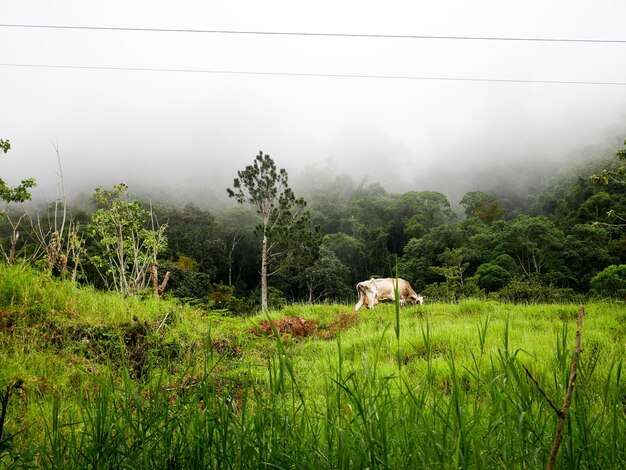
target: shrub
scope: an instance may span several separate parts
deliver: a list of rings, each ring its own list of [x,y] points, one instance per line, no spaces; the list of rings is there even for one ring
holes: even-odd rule
[[[502,267],[492,263],[486,263],[479,266],[476,273],[479,275],[480,283],[481,287],[490,292],[496,291],[506,286],[512,278],[512,274]]]
[[[539,303],[581,302],[582,297],[576,294],[573,289],[567,288],[560,288],[553,286],[546,286],[533,279],[514,279],[492,296],[497,300],[507,302],[532,304]]]
[[[160,271],[164,272],[171,271],[171,277],[165,292],[169,295],[181,299],[188,300],[192,299],[204,303],[208,303],[208,294],[211,290],[211,278],[209,274],[199,272],[184,268],[178,263],[168,262],[161,263]]]
[[[626,300],[626,265],[610,265],[591,279],[591,291],[592,295],[599,297],[620,299],[622,300]]]

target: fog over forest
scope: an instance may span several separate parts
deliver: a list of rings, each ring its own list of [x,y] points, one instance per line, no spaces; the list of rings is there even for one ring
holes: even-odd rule
[[[176,201],[218,205],[227,200],[225,189],[261,149],[287,170],[294,187],[306,190],[314,175],[348,174],[357,185],[364,181],[381,184],[390,192],[437,189],[456,202],[466,190],[504,188],[525,191],[581,159],[608,156],[621,143],[626,127],[626,68],[623,28],[626,7],[621,1],[590,5],[585,1],[529,2],[517,5],[493,1],[463,2],[453,0],[422,5],[407,1],[307,2],[272,1],[268,4],[246,1],[197,2],[190,0],[175,3],[111,1],[102,6],[67,0],[56,2],[7,0],[3,5],[3,23],[0,27],[0,138],[11,140],[12,150],[0,162],[1,176],[11,185],[26,177],[37,178],[36,199],[54,199],[59,173],[53,144],[58,147],[69,194],[91,193],[96,186],[126,182],[134,192]]]
[[[74,160],[60,143],[51,141],[42,165],[32,167],[18,160],[16,148],[1,161],[3,174],[16,182],[23,177],[36,176],[38,185],[33,192],[36,205],[55,199],[60,181],[55,145],[58,145],[66,192],[71,199],[84,198],[100,185],[107,187],[123,182],[129,185],[133,194],[158,201],[182,205],[191,202],[199,206],[217,210],[233,205],[234,201],[228,199],[225,189],[245,166],[252,163],[259,150],[269,153],[279,166],[287,169],[292,187],[298,194],[306,197],[338,177],[357,186],[364,184],[380,184],[389,193],[431,190],[442,192],[456,209],[459,200],[467,191],[480,190],[495,194],[503,200],[520,200],[543,189],[553,177],[588,162],[613,159],[615,150],[622,142],[624,125],[608,126],[599,132],[591,142],[580,142],[576,132],[558,145],[550,145],[540,136],[535,143],[531,136],[519,147],[510,142],[495,142],[486,134],[484,138],[473,137],[472,141],[451,143],[429,155],[417,156],[399,142],[395,142],[383,135],[357,128],[339,137],[337,143],[323,158],[298,161],[290,155],[277,154],[269,149],[261,149],[224,160],[217,158],[207,161],[199,157],[193,160],[202,162],[199,166],[189,160],[189,154],[199,153],[199,148],[183,155],[173,155],[167,171],[151,163],[148,156],[144,162],[137,157],[126,163],[121,158],[110,155],[114,164],[101,166],[96,172],[89,169],[94,164]]]

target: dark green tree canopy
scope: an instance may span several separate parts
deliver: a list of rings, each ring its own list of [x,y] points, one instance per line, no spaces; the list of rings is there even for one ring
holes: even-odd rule
[[[473,191],[465,194],[459,203],[465,210],[465,215],[468,217],[476,217],[484,221],[489,222],[500,219],[504,216],[505,212],[501,207],[497,199],[493,196],[487,193],[479,191]]]

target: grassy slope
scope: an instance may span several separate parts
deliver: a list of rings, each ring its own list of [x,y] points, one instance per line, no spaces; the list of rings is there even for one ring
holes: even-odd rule
[[[554,424],[547,404],[520,372],[523,363],[559,406],[569,370],[568,351],[572,349],[578,308],[571,305],[518,306],[479,301],[411,307],[401,310],[400,341],[402,368],[398,369],[398,344],[393,326],[394,306],[386,304],[352,317],[352,305],[295,305],[270,316],[297,316],[317,324],[313,335],[306,337],[286,336],[279,342],[252,332],[266,317],[230,318],[148,298],[125,298],[60,282],[26,269],[0,267],[0,385],[22,379],[25,385],[10,398],[7,428],[16,435],[11,448],[41,463],[42,455],[62,452],[41,443],[55,413],[67,422],[85,420],[85,412],[108,382],[115,391],[130,388],[141,395],[164,393],[166,402],[201,389],[207,377],[212,376],[211,389],[220,401],[225,396],[235,421],[247,426],[240,414],[269,409],[302,420],[298,429],[304,439],[322,443],[326,451],[289,444],[290,452],[312,452],[320,457],[310,465],[386,466],[395,461],[452,466],[461,461],[477,466],[494,464],[476,446],[499,449],[501,462],[527,466],[544,459]],[[626,310],[622,304],[588,304],[583,333],[583,361],[573,410],[581,428],[589,427],[589,435],[575,436],[580,442],[608,433],[608,426],[623,437],[626,426],[623,413],[617,412],[626,390],[619,376],[625,355]],[[624,463],[624,450],[607,438],[608,454],[599,444],[589,445],[589,452],[603,452],[618,464]],[[536,450],[519,450],[524,444],[507,443],[523,432],[525,419]],[[253,453],[260,461],[278,458],[270,451],[277,443],[267,445],[266,454],[257,449]],[[430,434],[420,434],[410,423],[421,423]],[[342,429],[353,437],[349,444],[337,432]],[[402,454],[406,448],[415,448],[415,456]],[[262,423],[269,412],[254,419]],[[282,428],[281,441],[290,434]],[[581,462],[596,459],[592,453]]]

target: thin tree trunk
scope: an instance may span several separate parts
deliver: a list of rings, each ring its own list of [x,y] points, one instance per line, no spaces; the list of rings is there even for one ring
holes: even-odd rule
[[[77,277],[77,272],[79,264],[79,258],[74,258],[74,265],[71,278],[72,282],[75,282]]]
[[[233,255],[237,244],[238,244],[237,236],[236,233],[233,237],[231,248],[229,254],[228,263],[229,261],[229,272],[228,274],[229,286],[232,286],[232,279],[233,259]]]
[[[262,251],[261,272],[261,306],[263,311],[266,312],[268,309],[267,286],[267,236],[265,232],[263,235]]]
[[[153,294],[156,298],[157,297],[159,296],[158,275],[158,266],[154,261],[151,265],[151,277],[153,290]]]
[[[9,253],[8,264],[11,265],[13,264],[15,258],[16,246],[19,239],[19,232],[15,231],[11,238],[11,244]]]
[[[171,276],[171,272],[167,271],[162,282],[158,287],[158,294],[161,295],[162,295],[164,291]]]

